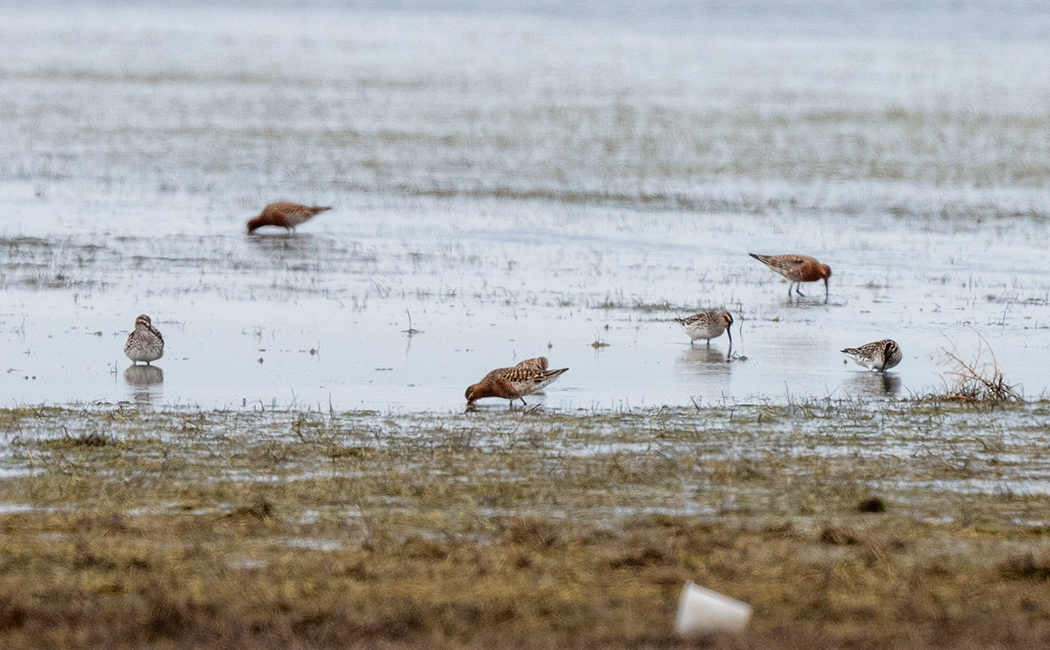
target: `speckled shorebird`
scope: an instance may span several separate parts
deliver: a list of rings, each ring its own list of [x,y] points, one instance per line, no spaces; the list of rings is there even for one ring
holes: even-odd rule
[[[125,354],[136,364],[140,361],[144,361],[147,365],[163,356],[164,342],[161,334],[151,323],[150,317],[146,315],[140,315],[136,318],[134,331],[130,333],[124,348]]]
[[[565,372],[568,368],[548,370],[548,361],[544,356],[525,360],[513,367],[501,368],[491,371],[479,382],[467,388],[465,394],[469,406],[479,399],[487,397],[498,397],[510,400],[522,399],[523,404],[527,405],[522,396],[538,392]]]
[[[873,372],[883,372],[898,365],[902,359],[902,353],[898,344],[889,338],[863,345],[857,348],[846,348],[841,351],[859,365],[864,366]]]
[[[248,233],[250,233],[263,226],[275,226],[282,227],[290,232],[294,231],[295,227],[320,213],[331,209],[331,207],[319,206],[309,206],[287,201],[278,201],[266,205],[260,214],[247,222]]]
[[[799,285],[803,282],[814,282],[820,280],[824,281],[827,301],[829,292],[828,281],[832,273],[830,267],[809,256],[793,254],[777,255],[764,255],[749,253],[749,255],[758,260],[774,271],[786,278],[789,282],[788,296],[790,299],[793,286],[797,294],[802,296]]]
[[[691,344],[698,339],[706,339],[708,347],[710,347],[710,340],[719,337],[724,331],[728,335],[730,348],[732,345],[732,341],[730,328],[734,321],[732,315],[726,311],[709,311],[682,318],[674,318],[673,320],[682,326],[691,339]]]

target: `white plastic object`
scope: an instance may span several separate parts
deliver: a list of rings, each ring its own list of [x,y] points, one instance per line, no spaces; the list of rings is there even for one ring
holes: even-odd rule
[[[676,633],[681,636],[696,636],[724,632],[736,634],[744,631],[749,623],[752,612],[751,605],[697,585],[690,581],[685,584],[680,596],[675,628]]]

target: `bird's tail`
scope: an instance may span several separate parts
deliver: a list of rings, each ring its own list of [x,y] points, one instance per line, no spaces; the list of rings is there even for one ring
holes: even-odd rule
[[[544,372],[544,376],[545,380],[552,380],[567,371],[570,368],[564,368],[546,371]]]

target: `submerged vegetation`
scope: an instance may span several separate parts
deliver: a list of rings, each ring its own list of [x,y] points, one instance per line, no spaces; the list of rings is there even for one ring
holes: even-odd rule
[[[824,400],[783,405],[749,404],[573,414],[499,409],[471,414],[394,416],[372,412],[135,410],[120,406],[2,409],[0,475],[0,643],[6,648],[99,646],[193,648],[340,647],[669,647],[680,643],[671,632],[678,590],[690,579],[753,604],[756,618],[744,638],[720,640],[723,647],[960,647],[1030,647],[1050,634],[1050,563],[1045,550],[1050,521],[1049,405],[1008,403],[992,412],[947,402],[871,402]]]

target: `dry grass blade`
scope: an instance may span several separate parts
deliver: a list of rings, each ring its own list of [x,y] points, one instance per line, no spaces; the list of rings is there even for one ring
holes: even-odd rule
[[[944,400],[966,402],[994,402],[1001,401],[1024,402],[1023,398],[1010,386],[1005,383],[1002,370],[988,342],[980,333],[975,331],[978,337],[978,349],[972,360],[965,360],[953,342],[950,349],[942,348],[946,363],[953,367],[945,373],[955,378],[951,387],[943,394],[936,397]],[[986,355],[990,357],[990,361],[984,359]]]

